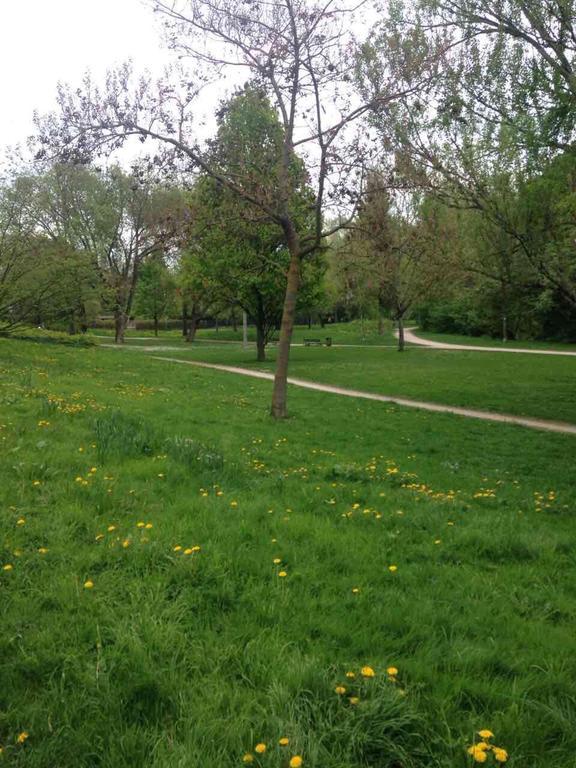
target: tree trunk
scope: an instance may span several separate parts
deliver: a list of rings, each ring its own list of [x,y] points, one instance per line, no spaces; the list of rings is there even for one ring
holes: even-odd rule
[[[197,328],[198,320],[197,316],[193,314],[189,319],[189,321],[187,329],[186,342],[191,343],[193,342],[196,334]]]
[[[308,315],[308,319],[307,321],[309,331],[312,327],[312,319],[311,315]]]
[[[266,321],[262,297],[259,291],[257,291],[256,300],[256,335],[257,357],[257,362],[263,362],[266,358],[266,352],[265,348],[266,344],[265,323]]]
[[[405,349],[404,326],[403,316],[399,315],[397,319],[398,327],[398,351],[402,353]]]
[[[290,349],[295,317],[296,304],[300,280],[300,247],[298,237],[292,227],[287,227],[286,231],[288,248],[290,253],[290,263],[287,275],[287,283],[279,338],[277,359],[271,405],[271,414],[275,419],[287,418],[287,380]]]
[[[159,325],[158,320],[158,316],[156,315],[154,315],[154,331],[155,337],[158,337],[158,327]]]
[[[126,314],[120,310],[115,311],[115,343],[119,344],[123,344],[125,340],[125,334],[128,318]]]
[[[187,306],[183,303],[182,312],[182,334],[185,339],[188,334],[188,317]]]
[[[257,361],[262,362],[266,360],[265,339],[265,333],[264,329],[258,320],[256,327],[257,337],[256,341],[257,347]]]
[[[233,328],[234,333],[236,333],[238,330],[237,320],[235,311],[233,311],[231,317]]]
[[[505,344],[508,340],[508,330],[507,317],[506,313],[503,313],[502,318],[502,340]]]

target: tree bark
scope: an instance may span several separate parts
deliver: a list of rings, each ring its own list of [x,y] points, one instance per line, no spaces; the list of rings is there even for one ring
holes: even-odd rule
[[[402,353],[405,349],[404,326],[403,316],[399,315],[397,319],[398,327],[398,351]]]
[[[186,342],[191,343],[193,342],[196,334],[197,329],[198,319],[196,315],[192,314],[189,318],[188,328],[187,326]]]
[[[233,311],[231,317],[233,328],[234,333],[236,333],[238,329],[237,320],[235,311]]]
[[[287,378],[291,341],[295,318],[296,304],[300,280],[300,246],[297,234],[289,223],[285,228],[287,244],[290,254],[290,263],[287,275],[287,281],[279,339],[278,352],[272,397],[271,414],[275,419],[287,418]]]
[[[186,338],[188,334],[188,315],[187,308],[186,304],[183,304],[182,311],[182,335]]]
[[[128,320],[128,316],[121,310],[117,310],[115,313],[115,344],[123,344],[125,340],[125,335],[126,327]]]
[[[154,331],[155,337],[158,337],[158,316],[156,315],[154,315]]]

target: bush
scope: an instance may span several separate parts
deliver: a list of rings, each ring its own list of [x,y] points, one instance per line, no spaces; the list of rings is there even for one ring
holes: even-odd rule
[[[70,334],[62,332],[38,328],[20,328],[13,331],[6,331],[0,332],[0,335],[7,338],[44,343],[52,343],[78,347],[91,347],[95,345],[95,341],[91,338],[85,335],[79,334]]]

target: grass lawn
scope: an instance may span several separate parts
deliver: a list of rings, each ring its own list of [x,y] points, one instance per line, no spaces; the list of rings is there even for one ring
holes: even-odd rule
[[[576,630],[574,437],[420,412],[295,389],[290,391],[291,420],[275,424],[268,416],[270,383],[155,361],[143,354],[0,340],[0,526],[1,530],[0,743],[6,765],[30,768],[219,768],[243,765],[243,755],[251,755],[254,768],[287,768],[292,757],[301,756],[303,768],[464,768],[474,763],[466,750],[483,727],[495,732],[494,743],[508,750],[510,767],[568,768],[576,755]],[[295,355],[294,374],[336,351],[310,349],[311,360]],[[376,369],[360,360],[356,384],[368,388]],[[497,362],[485,354],[484,366]]]
[[[290,375],[340,386],[461,406],[491,410],[519,415],[576,422],[576,358],[465,351],[449,351],[412,347],[400,354],[393,348],[351,348],[299,347],[292,348]],[[276,347],[268,347],[268,363],[256,363],[255,349],[243,350],[240,345],[199,343],[191,345],[182,345],[182,349],[166,349],[157,354],[269,370],[274,370]]]

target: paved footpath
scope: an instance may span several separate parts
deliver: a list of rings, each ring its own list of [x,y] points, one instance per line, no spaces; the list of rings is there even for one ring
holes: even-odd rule
[[[515,353],[545,355],[576,357],[576,351],[548,350],[531,349],[508,347],[494,347],[475,345],[469,345],[435,341],[419,337],[410,329],[406,329],[404,335],[407,343],[429,348],[447,350],[463,350],[481,352],[490,352]]]

